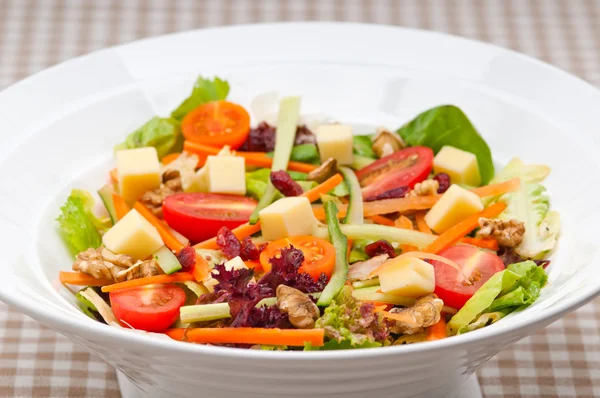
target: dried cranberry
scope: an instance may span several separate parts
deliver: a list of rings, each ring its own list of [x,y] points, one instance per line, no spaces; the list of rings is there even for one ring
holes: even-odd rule
[[[438,181],[439,185],[439,187],[437,193],[440,194],[444,193],[450,186],[450,176],[446,173],[437,173],[433,178],[434,180]]]
[[[230,259],[240,255],[241,249],[241,244],[237,237],[233,233],[229,228],[225,227],[221,227],[217,234],[216,242],[220,249],[225,255],[226,257]]]
[[[271,172],[270,177],[271,182],[275,187],[279,191],[286,197],[296,196],[300,196],[303,192],[302,187],[295,181],[292,178],[285,170]]]
[[[379,240],[365,246],[365,253],[370,257],[374,257],[378,255],[387,254],[391,258],[395,258],[396,254],[395,250],[389,242],[385,240]]]
[[[251,238],[247,237],[242,240],[241,244],[240,257],[245,261],[252,260],[259,260],[260,252],[256,245],[252,242]]]
[[[190,246],[186,246],[177,253],[176,256],[182,267],[182,271],[191,271],[195,264],[195,259],[196,253],[194,248]]]
[[[246,140],[239,149],[243,151],[249,151],[268,152],[273,151],[275,144],[275,127],[271,126],[267,122],[262,122],[255,128],[250,130],[249,134]]]
[[[316,138],[314,134],[304,125],[301,125],[297,127],[294,145],[312,144],[316,144]]]
[[[402,187],[393,188],[377,195],[366,198],[364,201],[367,202],[379,200],[399,198],[403,198],[410,190],[410,188],[406,186],[400,186]]]

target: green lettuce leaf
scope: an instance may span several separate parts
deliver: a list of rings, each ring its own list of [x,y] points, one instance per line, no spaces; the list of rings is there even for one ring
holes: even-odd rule
[[[183,143],[183,137],[181,133],[179,122],[171,118],[152,117],[149,121],[126,137],[125,141],[116,146],[114,150],[131,149],[145,147],[152,147],[156,148],[159,158],[161,158],[171,153],[177,152],[181,152]]]
[[[102,234],[108,230],[112,226],[112,222],[110,218],[106,217],[100,218],[95,215],[93,209],[95,201],[91,194],[87,191],[78,189],[72,189],[71,196],[80,198],[82,200],[84,208],[88,215],[91,219],[96,229]]]
[[[459,311],[454,315],[448,324],[449,335],[453,335],[462,330],[483,314],[500,311],[505,311],[509,313],[520,307],[530,305],[539,297],[540,291],[547,281],[547,276],[543,268],[537,266],[532,260],[510,265],[504,270],[493,275],[488,281],[484,283]]]
[[[61,208],[61,213],[57,220],[59,224],[60,235],[72,254],[75,255],[89,248],[96,248],[100,246],[102,242],[100,233],[94,225],[93,217],[86,199],[81,197],[80,193],[76,192],[70,195],[65,203]]]
[[[365,135],[357,135],[353,137],[353,153],[356,155],[375,159],[378,157],[375,153],[372,148],[372,140],[371,136]]]
[[[320,157],[317,146],[314,144],[303,144],[299,145],[295,145],[292,149],[290,157],[290,161],[294,161],[299,162],[319,165],[321,162]],[[266,156],[273,157],[273,152],[268,152]]]
[[[488,326],[498,321],[512,311],[509,310],[504,310],[500,311],[487,313],[482,314],[478,319],[471,323],[460,328],[457,333],[458,335],[462,334]]]
[[[365,251],[365,246],[373,242],[368,240],[362,239],[358,239],[353,242],[351,251],[348,260],[349,264],[351,264],[360,261],[365,261],[369,259],[369,257]]]
[[[260,200],[265,192],[270,176],[270,169],[262,168],[251,172],[246,172],[246,187],[247,195],[256,199],[256,200]],[[310,189],[314,188],[318,184],[313,181],[306,181],[306,174],[292,171],[287,171],[293,179],[299,183],[305,192]],[[274,200],[276,200],[284,196],[277,192]]]
[[[185,116],[188,113],[197,107],[205,103],[213,101],[224,100],[226,99],[229,92],[229,83],[226,81],[216,77],[212,80],[203,78],[202,76],[199,76],[193,88],[191,95],[185,100],[171,113],[171,117],[180,122]]]
[[[474,154],[477,158],[478,165],[483,185],[487,184],[494,176],[494,167],[491,152],[487,144],[464,113],[458,107],[450,105],[443,105],[428,110],[420,114],[396,132],[411,146],[425,146],[431,148],[436,154],[444,145],[452,146]]]

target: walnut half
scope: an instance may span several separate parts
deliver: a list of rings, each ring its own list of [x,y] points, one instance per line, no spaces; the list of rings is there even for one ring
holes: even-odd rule
[[[163,218],[162,207],[163,203],[166,197],[179,192],[182,192],[182,183],[179,170],[167,169],[162,173],[162,183],[161,187],[144,193],[140,199],[140,201],[158,217]]]
[[[428,179],[415,184],[413,190],[410,191],[407,196],[423,196],[436,195],[438,191],[439,187],[439,182],[434,179]]]
[[[123,271],[133,266],[134,261],[132,257],[123,254],[118,255],[103,247],[96,249],[90,248],[78,254],[75,261],[72,266],[73,270],[88,274],[98,279],[105,279],[116,280],[118,274]]]
[[[297,328],[302,329],[310,329],[314,327],[316,321],[320,315],[320,312],[318,308],[307,295],[298,290],[285,285],[279,285],[276,291],[277,301],[277,305],[280,311],[288,314],[288,317],[291,324]]]
[[[394,322],[390,327],[390,332],[401,334],[416,334],[422,332],[425,327],[432,326],[440,320],[443,305],[443,301],[434,294],[430,294],[417,299],[413,306],[405,308],[394,308],[389,312],[394,314]]]
[[[477,232],[477,236],[481,238],[495,238],[500,246],[513,248],[517,246],[522,242],[525,231],[525,227],[523,222],[515,219],[507,220],[491,219],[481,217],[479,221],[480,230]]]

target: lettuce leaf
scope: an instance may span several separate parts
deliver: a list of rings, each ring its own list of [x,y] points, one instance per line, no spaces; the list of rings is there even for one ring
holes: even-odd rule
[[[372,140],[371,136],[365,135],[357,135],[353,137],[353,154],[361,156],[376,159],[377,157],[375,153],[372,148]]]
[[[483,314],[476,320],[470,324],[462,327],[458,330],[457,334],[462,334],[488,326],[496,322],[501,319],[512,311],[507,309],[500,311],[487,313]]]
[[[59,224],[59,231],[63,240],[72,254],[75,255],[89,248],[96,248],[100,246],[102,242],[100,233],[95,226],[91,212],[90,204],[88,203],[86,198],[76,191],[67,198],[65,203],[61,208],[61,213],[57,220]]]
[[[509,265],[505,270],[495,274],[485,283],[479,289],[453,317],[448,324],[448,330],[450,335],[472,330],[468,326],[484,314],[502,311],[505,315],[519,308],[530,305],[539,297],[540,291],[547,281],[547,275],[542,267],[537,266],[532,260]]]
[[[265,192],[270,176],[271,169],[262,168],[251,172],[246,172],[246,185],[247,195],[256,199],[256,200],[260,200]],[[287,171],[293,179],[299,183],[305,192],[310,189],[314,188],[318,184],[313,181],[306,181],[307,174],[293,171]],[[284,196],[277,192],[274,200],[276,200]]]
[[[78,189],[73,189],[71,192],[71,196],[80,198],[82,200],[84,208],[88,215],[91,219],[95,227],[100,233],[101,235],[105,232],[112,226],[112,222],[109,217],[105,217],[101,218],[97,217],[93,210],[95,201],[91,194],[87,191]]]
[[[301,144],[299,145],[295,145],[292,149],[290,157],[290,161],[293,161],[311,164],[319,165],[321,162],[320,156],[316,144]],[[273,157],[273,152],[268,152],[266,156]]]
[[[152,117],[149,121],[126,137],[125,141],[119,144],[115,147],[115,151],[125,149],[131,149],[145,147],[152,147],[156,148],[159,158],[161,158],[171,153],[177,152],[181,152],[183,145],[183,137],[181,133],[179,122],[171,118]]]
[[[208,102],[222,100],[226,99],[229,92],[229,83],[226,81],[216,77],[212,80],[203,78],[202,76],[199,76],[189,97],[185,100],[171,113],[171,117],[177,121],[181,121],[185,116],[188,113],[197,107]]]
[[[494,176],[494,167],[491,152],[486,142],[477,131],[468,118],[458,107],[450,105],[445,105],[432,108],[420,114],[396,132],[411,146],[421,145],[431,148],[436,154],[444,145],[452,146],[474,154],[477,158],[478,165],[483,185],[487,184]]]

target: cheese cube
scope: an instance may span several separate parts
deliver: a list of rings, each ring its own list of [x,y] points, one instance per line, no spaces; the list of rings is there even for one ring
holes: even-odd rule
[[[145,147],[134,149],[120,150],[116,152],[116,163],[118,174],[118,181],[120,193],[126,201],[130,203],[135,201],[146,192],[160,187],[161,181],[160,165],[155,147]]]
[[[318,126],[315,132],[318,147],[322,161],[326,161],[330,158],[335,158],[340,165],[350,165],[353,161],[353,135],[351,126],[345,125],[322,125]]]
[[[451,146],[444,146],[435,157],[433,166],[435,173],[445,172],[449,175],[452,183],[460,184],[464,184],[472,186],[479,186],[481,183],[481,179],[476,156],[473,154]]]
[[[380,284],[380,288],[383,293],[393,294],[406,297],[412,297],[417,298],[433,292],[435,288],[435,274],[433,265],[420,259],[411,257],[406,258],[401,258],[388,260],[391,264],[379,274]]]
[[[155,227],[148,221],[136,210],[132,209],[119,221],[103,235],[103,243],[106,248],[117,254],[126,254],[137,260],[144,260],[164,245],[160,235]]]
[[[225,269],[231,271],[229,270],[247,268],[246,264],[244,262],[241,258],[240,256],[237,256],[224,263],[224,265]]]
[[[236,156],[208,156],[205,167],[206,169],[206,184],[208,192],[215,193],[223,193],[230,194],[245,195],[246,191],[245,172],[245,158]]]
[[[313,213],[312,208],[308,199],[304,197],[287,197],[278,200],[260,211],[259,214],[264,240],[270,241],[290,236],[309,235],[313,233],[317,227],[317,221]]]
[[[442,196],[435,204],[425,216],[425,220],[428,226],[437,233],[443,233],[448,229],[469,216],[482,211],[484,207],[480,197],[472,192],[453,184]]]

